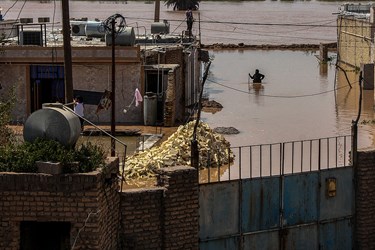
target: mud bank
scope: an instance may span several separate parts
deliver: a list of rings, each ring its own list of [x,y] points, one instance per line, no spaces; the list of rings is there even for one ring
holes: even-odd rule
[[[269,44],[257,45],[244,44],[242,43],[236,44],[232,44],[214,43],[216,44],[204,45],[206,44],[201,44],[201,48],[210,49],[244,49],[265,50],[319,50],[320,46],[320,44],[301,44],[279,45],[273,45]],[[337,49],[337,44],[336,42],[334,43],[325,43],[326,47],[330,50],[332,51]]]

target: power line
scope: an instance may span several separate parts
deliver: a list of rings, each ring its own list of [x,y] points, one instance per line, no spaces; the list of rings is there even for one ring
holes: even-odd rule
[[[346,88],[349,86],[345,86],[341,87],[326,91],[311,94],[303,95],[293,95],[289,96],[275,95],[265,95],[257,93],[251,93],[247,91],[242,90],[228,86],[212,80],[208,79],[208,81],[229,89],[233,90],[237,92],[244,93],[250,95],[254,95],[266,97],[279,98],[296,98],[309,97],[321,95],[336,91],[344,88]]]
[[[297,27],[319,27],[332,28],[345,27],[349,28],[364,27],[361,25],[348,25],[340,26],[336,25],[320,24],[316,24],[316,22],[302,23],[271,23],[249,22],[240,22],[228,21],[206,20],[200,20],[200,23],[204,24],[205,23],[219,24],[238,25],[262,26],[276,26]],[[126,17],[127,19],[134,20],[142,20],[146,21],[153,22],[153,19],[148,18],[130,17]],[[169,22],[182,22],[181,19],[168,19]],[[332,22],[336,22],[336,18],[335,20],[331,20]]]

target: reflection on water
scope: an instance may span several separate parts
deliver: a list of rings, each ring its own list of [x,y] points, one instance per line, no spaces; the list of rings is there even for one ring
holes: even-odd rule
[[[130,155],[134,153],[138,149],[140,140],[144,140],[147,139],[143,136],[116,136],[117,139],[123,143],[123,144],[120,143],[116,141],[115,149],[116,155],[116,156],[120,157],[120,159],[124,156],[125,150],[124,143],[126,146],[126,155]],[[102,136],[80,136],[77,142],[77,146],[78,145],[85,143],[91,143],[97,145],[99,145],[109,156],[111,153],[111,138],[108,136],[104,135]]]
[[[351,121],[357,117],[359,92],[358,75],[354,70],[347,72],[350,84],[341,70],[336,72],[334,64],[328,64],[323,70],[313,53],[300,51],[260,51],[246,50],[239,53],[232,51],[211,51],[214,60],[211,66],[211,71],[205,86],[205,95],[223,105],[223,109],[216,114],[202,113],[202,119],[213,127],[236,127],[241,133],[236,135],[226,135],[232,146],[239,146],[318,138],[350,134]],[[363,102],[361,119],[373,119],[373,91],[365,90],[363,96]],[[257,68],[266,75],[262,89],[248,88],[248,73]],[[361,148],[372,145],[373,135],[371,127],[363,125],[359,128],[362,132],[359,144]],[[337,81],[334,80],[337,74]]]
[[[350,135],[352,121],[357,117],[359,104],[359,89],[358,72],[347,68],[347,76],[341,71],[336,71],[334,64],[320,65],[313,53],[297,51],[257,51],[247,50],[240,53],[233,51],[210,51],[214,58],[210,74],[205,86],[206,95],[211,99],[224,105],[221,111],[214,114],[202,113],[202,119],[212,127],[236,127],[241,133],[236,135],[225,135],[226,139],[230,141],[232,147],[306,140]],[[374,119],[374,90],[363,90],[362,112],[359,127],[359,148],[374,146],[374,135],[372,126],[361,122]],[[239,173],[239,154],[237,150],[235,164],[223,172],[221,178],[226,179],[230,170],[232,175],[250,175],[250,162],[253,161],[252,171],[256,172],[255,176],[263,175],[260,172],[259,158],[250,160],[245,151],[241,153],[241,161],[242,173]],[[248,73],[253,72],[256,67],[266,75],[262,89],[248,88]],[[336,154],[340,162],[348,163],[350,140],[338,143],[336,147],[340,148],[341,152]],[[336,143],[331,141],[329,145],[320,147],[329,155],[329,159],[322,158],[322,162],[328,162],[328,167],[342,164],[338,163],[331,148]],[[293,168],[292,164],[306,160],[305,156],[293,156],[286,167]],[[263,170],[273,174],[280,173],[280,160],[272,164],[271,170]],[[303,162],[300,167],[296,165],[296,170],[300,169],[305,172],[307,163]],[[318,150],[312,149],[312,158],[317,159]],[[294,154],[301,149],[301,144],[294,149]],[[267,156],[262,158],[265,166],[265,160]],[[304,151],[308,146],[302,146]]]

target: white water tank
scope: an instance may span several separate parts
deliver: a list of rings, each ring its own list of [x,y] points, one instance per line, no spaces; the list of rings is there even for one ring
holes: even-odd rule
[[[132,27],[125,27],[125,29],[120,33],[115,35],[115,45],[129,46],[133,46],[135,43],[135,35],[134,28]],[[108,46],[112,45],[112,35],[110,34],[106,34],[105,39],[107,47]]]
[[[170,30],[170,25],[167,20],[162,21],[164,22],[155,22],[151,24],[151,34],[169,34]]]
[[[79,118],[65,107],[61,104],[57,103],[47,103],[43,104],[43,108],[36,111],[31,114],[26,121],[24,125],[23,136],[25,141],[32,142],[38,138],[42,138],[51,140],[55,140],[66,146],[73,146],[77,141],[80,135],[81,131],[81,126]]]
[[[87,37],[91,37],[102,38],[105,36],[104,24],[103,26],[102,22],[92,21],[88,21],[85,27],[85,33]]]

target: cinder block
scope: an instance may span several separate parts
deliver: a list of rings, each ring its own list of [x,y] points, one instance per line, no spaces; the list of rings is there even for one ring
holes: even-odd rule
[[[61,163],[45,162],[41,161],[37,161],[36,163],[38,168],[38,172],[41,173],[56,175],[57,174],[61,174],[62,172],[62,165]]]

